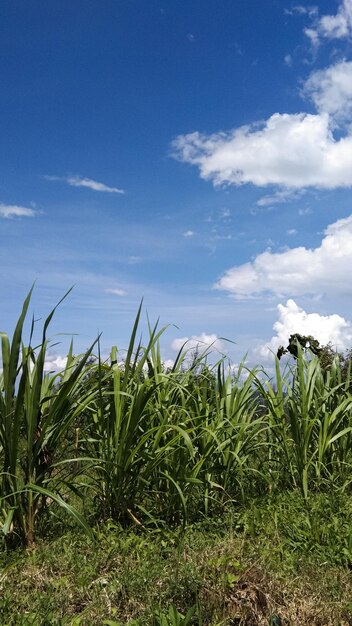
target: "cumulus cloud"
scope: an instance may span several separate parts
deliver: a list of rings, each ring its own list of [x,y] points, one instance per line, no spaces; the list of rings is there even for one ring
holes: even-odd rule
[[[203,332],[199,335],[194,335],[190,337],[186,337],[174,339],[171,345],[171,349],[178,352],[184,344],[186,344],[185,348],[193,350],[196,349],[203,351],[208,348],[211,348],[218,351],[223,352],[225,348],[223,342],[218,338],[216,334],[207,334]]]
[[[242,185],[249,182],[257,186],[265,186],[270,184],[296,188],[312,186],[325,188],[348,187],[352,186],[352,136],[344,137],[337,141],[333,139],[328,114],[282,114],[276,113],[260,126],[246,126],[227,133],[223,133],[207,136],[197,132],[182,136],[175,140],[174,146],[180,159],[186,162],[199,167],[201,177],[206,180],[211,180],[215,186],[226,184]]]
[[[63,181],[71,186],[76,187],[81,187],[88,188],[95,191],[102,192],[124,194],[125,192],[124,190],[116,187],[112,187],[105,184],[86,177],[74,176],[63,177],[55,176],[44,176],[45,180],[56,181]]]
[[[183,234],[184,237],[188,238],[193,237],[195,233],[191,230],[188,230],[183,233]]]
[[[342,39],[351,37],[352,31],[352,0],[342,0],[335,15],[324,15],[317,19],[315,25],[315,29],[305,29],[305,33],[309,36],[312,41],[318,42],[319,38],[334,39]]]
[[[56,372],[64,370],[66,366],[67,361],[67,357],[65,356],[55,355],[51,355],[47,354],[45,360],[44,366],[44,370],[47,372]]]
[[[273,327],[275,334],[268,343],[259,347],[259,352],[262,357],[266,358],[276,353],[280,345],[287,346],[290,335],[297,333],[304,335],[311,335],[319,341],[321,345],[326,345],[329,343],[338,350],[343,350],[351,347],[352,341],[352,327],[351,323],[339,315],[335,314],[324,316],[317,313],[308,313],[298,306],[294,300],[290,299],[285,304],[278,304],[278,318]]]
[[[309,97],[317,108],[317,113],[307,113],[287,114],[275,113],[265,121],[244,126],[228,131],[207,135],[198,131],[177,137],[172,144],[174,157],[186,163],[197,166],[203,179],[212,181],[215,186],[232,184],[237,186],[249,183],[260,187],[275,185],[290,189],[296,189],[308,187],[333,188],[352,186],[352,129],[347,130],[343,136],[335,138],[333,132],[336,127],[336,120],[345,119],[352,110],[351,102],[352,98],[350,85],[352,73],[352,63],[344,61],[324,70],[313,73],[303,87],[303,94]]]
[[[352,112],[352,62],[342,61],[326,69],[314,72],[306,82],[304,88],[303,93],[311,98],[320,113],[328,113],[330,117],[337,123],[351,120]]]
[[[352,294],[352,284],[347,268],[351,267],[352,261],[352,214],[348,217],[339,220],[327,227],[320,245],[313,249],[302,247],[291,248],[283,252],[275,253],[268,251],[261,253],[251,262],[230,268],[216,283],[215,287],[229,292],[238,299],[247,299],[270,292],[279,295],[296,295],[311,294],[320,295],[325,293],[334,294]]]
[[[0,217],[9,219],[17,217],[32,217],[36,215],[36,211],[30,208],[20,206],[16,205],[9,205],[0,203]]]
[[[172,369],[172,368],[174,365],[174,360],[172,359],[166,359],[162,361],[163,365],[166,370],[168,369]]]

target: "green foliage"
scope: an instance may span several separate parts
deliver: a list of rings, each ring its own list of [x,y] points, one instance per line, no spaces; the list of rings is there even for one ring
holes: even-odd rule
[[[319,356],[323,350],[318,341],[311,335],[305,336],[298,333],[294,333],[289,338],[289,343],[287,347],[280,346],[277,352],[277,357],[280,359],[283,355],[288,353],[294,357],[297,358],[300,350],[308,349],[313,355]]]
[[[59,375],[60,385],[56,385],[57,377],[44,374],[45,355],[48,343],[46,334],[50,322],[57,307],[50,313],[43,326],[41,344],[35,348],[31,345],[34,327],[33,320],[28,347],[24,345],[22,339],[23,326],[31,297],[32,289],[24,302],[22,311],[16,326],[11,344],[6,333],[1,333],[2,347],[2,366],[0,402],[0,459],[2,468],[1,477],[0,510],[2,514],[2,531],[5,536],[14,535],[30,546],[34,541],[36,517],[44,510],[48,499],[53,500],[68,512],[89,532],[89,528],[79,512],[67,502],[61,494],[64,486],[69,486],[75,473],[74,458],[70,469],[68,463],[67,433],[77,413],[82,410],[87,401],[85,396],[77,396],[78,384],[93,346],[81,358],[73,357],[71,345],[65,370]],[[60,465],[60,459],[65,455],[66,465]]]
[[[312,354],[318,357],[322,369],[324,373],[328,373],[332,369],[338,364],[342,380],[347,381],[351,384],[351,373],[352,351],[348,350],[344,353],[336,350],[331,343],[324,345],[320,345],[319,341],[310,335],[306,336],[295,333],[289,337],[289,343],[287,347],[280,346],[277,352],[277,356],[279,361],[284,354],[289,354],[295,358],[297,358],[300,351],[305,351],[308,355]]]
[[[350,483],[351,471],[351,419],[352,399],[348,381],[342,381],[341,365],[336,361],[328,373],[323,370],[318,357],[307,358],[299,347],[295,364],[287,368],[286,372],[282,372],[277,358],[275,385],[270,381],[256,381],[267,406],[271,441],[276,457],[276,468],[273,473],[278,479],[285,478],[286,485],[300,488],[303,495],[307,499],[309,489],[316,489],[330,486],[334,483],[344,489]]]
[[[76,529],[48,541],[38,540],[35,550],[16,550],[0,555],[0,622],[6,626],[29,625],[90,626],[111,625],[146,626],[183,624],[188,614],[188,623],[197,626],[239,624],[268,626],[271,617],[280,615],[283,625],[306,626],[317,623],[337,625],[350,622],[351,600],[350,551],[347,555],[352,525],[352,505],[351,496],[313,495],[306,506],[299,493],[292,492],[270,497],[257,498],[236,513],[189,526],[183,534],[173,531],[144,531],[140,529],[127,529],[111,522],[100,526],[95,544]]]
[[[193,622],[193,617],[196,611],[196,606],[191,607],[188,610],[186,615],[180,613],[174,605],[170,605],[169,609],[166,613],[160,610],[155,612],[153,622],[154,626],[190,626]],[[199,620],[197,622],[199,625]]]
[[[55,375],[44,373],[45,356],[48,345],[47,330],[57,306],[45,321],[39,346],[32,347],[33,322],[28,346],[23,343],[23,328],[32,292],[26,299],[11,342],[6,334],[2,333],[2,362],[0,405],[0,446],[1,478],[0,515],[2,531],[8,542],[17,537],[28,546],[34,543],[36,529],[50,528],[58,514],[69,524],[79,524],[89,533],[91,523],[110,520],[144,530],[178,526],[183,530],[188,523],[233,511],[262,494],[275,494],[298,489],[306,502],[313,493],[326,493],[331,489],[347,494],[351,486],[352,442],[352,400],[349,369],[336,357],[327,368],[322,362],[320,349],[308,338],[316,353],[306,352],[307,338],[294,334],[292,341],[295,359],[284,368],[277,358],[275,381],[257,368],[247,369],[242,362],[235,375],[223,357],[213,365],[209,365],[209,349],[189,354],[185,345],[180,351],[172,368],[166,370],[161,359],[159,341],[166,328],[150,325],[146,343],[138,341],[142,304],[138,310],[127,351],[122,359],[117,347],[112,348],[109,359],[101,359],[99,339],[97,357],[92,354],[94,344],[84,355],[74,356],[71,345],[65,370]]]

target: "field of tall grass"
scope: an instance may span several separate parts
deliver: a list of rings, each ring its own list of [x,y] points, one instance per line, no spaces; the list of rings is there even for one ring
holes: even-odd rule
[[[209,347],[191,352],[184,344],[171,367],[166,367],[161,359],[160,338],[167,329],[149,325],[146,339],[139,339],[142,307],[137,312],[127,350],[112,346],[109,358],[102,356],[99,336],[84,354],[74,354],[72,343],[62,372],[46,372],[50,325],[56,306],[42,325],[39,342],[37,324],[27,319],[32,289],[24,302],[12,338],[1,332],[0,455],[1,470],[0,513],[0,622],[7,626],[122,626],[260,625],[291,626],[352,624],[350,569],[352,565],[352,445],[352,389],[350,368],[337,355],[328,362],[297,345],[296,356],[284,364],[276,359],[274,377],[259,367],[247,368],[244,361],[235,371],[224,356],[215,362]]]
[[[45,360],[48,343],[47,333],[55,308],[43,324],[41,344],[33,345],[33,322],[28,341],[24,343],[23,328],[31,298],[31,291],[25,301],[11,341],[6,333],[1,333],[2,359],[0,406],[0,455],[1,471],[0,520],[3,542],[7,549],[19,543],[32,547],[44,519],[46,528],[61,514],[79,524],[87,535],[94,536],[95,524],[109,520],[123,525],[143,528],[184,527],[189,523],[221,515],[258,497],[294,491],[300,493],[303,502],[308,502],[311,494],[334,491],[348,494],[351,488],[352,446],[352,401],[350,372],[343,373],[337,357],[327,369],[314,355],[301,352],[283,369],[278,360],[274,380],[260,368],[247,369],[243,363],[234,375],[225,358],[209,366],[209,350],[190,355],[186,345],[179,353],[172,367],[167,370],[161,361],[159,339],[165,328],[151,327],[145,342],[138,341],[141,307],[137,312],[127,352],[121,353],[113,346],[108,360],[101,358],[99,337],[85,354],[75,355],[71,346],[64,371],[45,373]]]

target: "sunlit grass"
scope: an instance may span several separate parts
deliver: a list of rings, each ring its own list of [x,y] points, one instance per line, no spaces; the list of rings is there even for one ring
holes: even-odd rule
[[[113,347],[108,361],[102,360],[98,339],[84,355],[74,356],[71,345],[65,369],[55,375],[44,372],[45,355],[48,346],[47,331],[56,307],[43,324],[42,339],[38,346],[32,346],[33,324],[28,344],[23,343],[23,328],[32,292],[25,300],[11,343],[6,333],[2,333],[2,364],[0,407],[0,446],[1,478],[0,511],[2,531],[8,543],[18,539],[26,545],[33,545],[37,525],[43,515],[49,520],[51,511],[65,511],[89,533],[97,520],[112,519],[121,523],[153,528],[182,525],[220,513],[243,504],[257,496],[298,489],[306,502],[310,493],[332,489],[347,490],[351,481],[351,414],[350,371],[343,375],[337,358],[328,370],[322,367],[319,358],[299,351],[298,356],[284,371],[276,361],[276,377],[272,381],[258,367],[247,371],[243,363],[236,374],[230,373],[225,357],[210,366],[208,349],[189,360],[186,345],[179,353],[172,368],[166,369],[161,359],[159,341],[166,328],[150,327],[146,343],[138,341],[141,306],[137,313],[127,351],[122,361],[117,347]],[[98,352],[92,360],[94,344]]]

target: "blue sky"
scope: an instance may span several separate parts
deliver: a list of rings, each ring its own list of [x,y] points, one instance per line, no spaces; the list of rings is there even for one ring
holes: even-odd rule
[[[172,358],[180,339],[193,337],[206,343],[225,336],[237,344],[228,348],[236,361],[249,349],[252,359],[263,360],[292,332],[309,332],[342,348],[352,346],[351,282],[352,242],[352,0],[292,3],[281,0],[75,0],[2,0],[0,7],[0,125],[0,205],[2,301],[0,315],[1,330],[11,331],[23,299],[33,281],[37,280],[31,311],[42,318],[72,284],[76,286],[57,314],[51,332],[75,333],[76,350],[84,350],[100,330],[105,353],[113,343],[124,348],[141,297],[151,318],[172,324],[163,341],[164,358]]]

